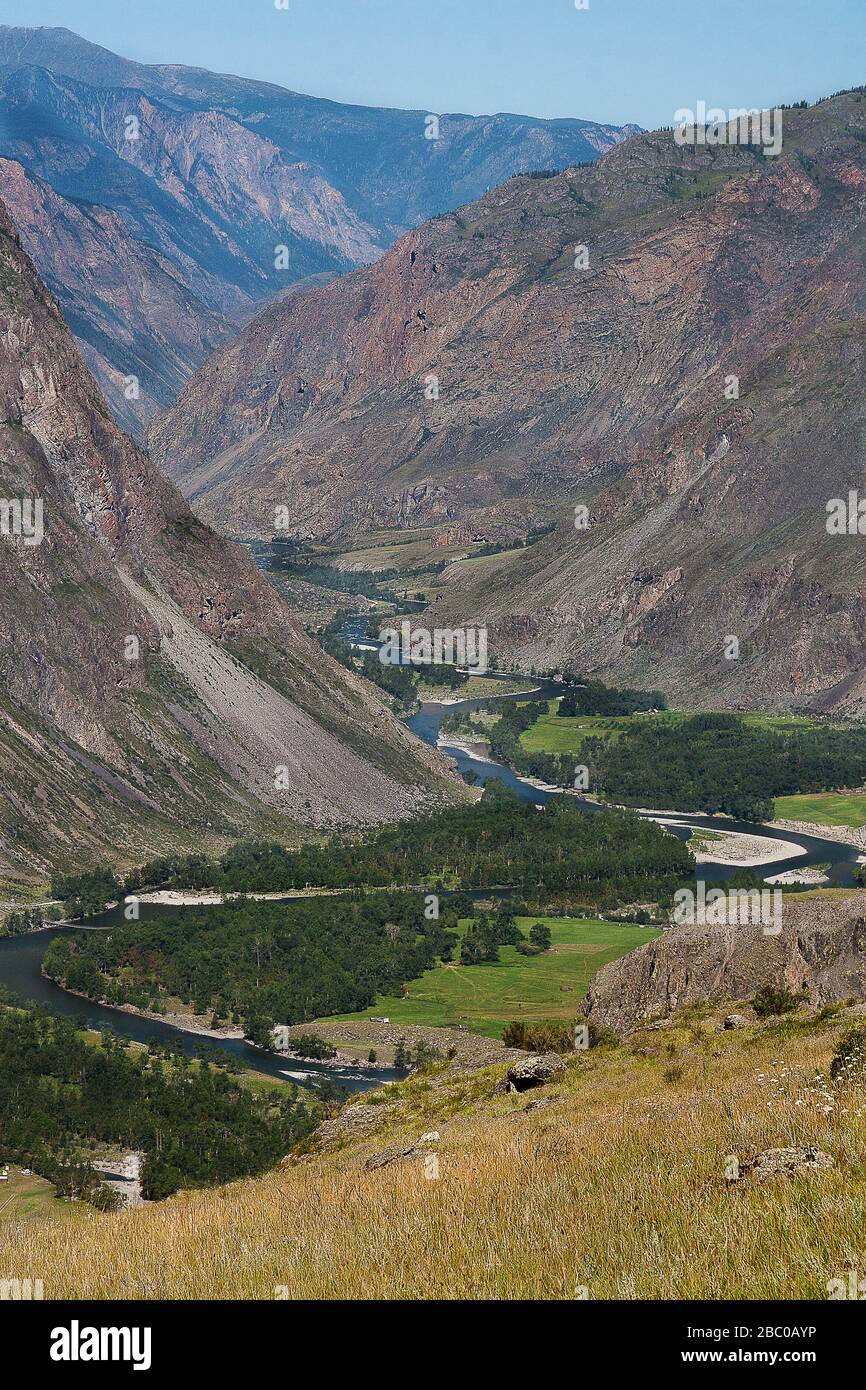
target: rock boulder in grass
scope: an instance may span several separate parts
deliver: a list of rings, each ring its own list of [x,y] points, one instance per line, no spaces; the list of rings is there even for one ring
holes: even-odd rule
[[[761,1181],[782,1177],[790,1177],[827,1170],[834,1166],[834,1160],[831,1155],[813,1146],[792,1146],[765,1150],[741,1165],[738,1180],[750,1179]]]
[[[509,1069],[508,1079],[515,1091],[523,1091],[544,1084],[565,1070],[565,1063],[557,1053],[547,1053],[540,1055],[533,1054],[516,1063]]]
[[[839,901],[785,899],[782,930],[778,936],[767,936],[759,925],[677,927],[602,968],[594,978],[583,1007],[587,1018],[622,1035],[698,1002],[751,1001],[763,986],[770,985],[797,994],[804,990],[813,1008],[866,996],[866,893],[859,891]]]

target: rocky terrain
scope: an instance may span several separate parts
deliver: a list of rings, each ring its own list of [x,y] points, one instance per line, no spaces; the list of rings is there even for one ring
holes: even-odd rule
[[[866,993],[866,893],[859,892],[840,900],[815,899],[803,901],[789,895],[784,899],[781,933],[767,937],[760,925],[676,927],[601,969],[593,979],[584,1007],[587,1017],[621,1035],[695,1004],[725,1000],[748,1001],[766,984],[796,994],[802,991],[813,1008],[863,998]]]
[[[476,203],[408,234],[378,263],[268,309],[202,368],[151,434],[152,448],[203,517],[232,534],[268,535],[276,506],[290,498],[298,537],[338,537],[379,527],[466,526],[476,538],[506,540],[545,526],[554,528],[529,548],[451,566],[438,583],[442,619],[487,625],[498,654],[524,667],[571,662],[579,669],[668,690],[685,703],[859,708],[862,703],[866,560],[859,538],[827,533],[827,504],[862,481],[866,190],[866,93],[859,91],[785,113],[783,153],[774,159],[747,145],[679,146],[671,132],[634,136],[593,165],[546,179],[515,178]],[[739,657],[724,657],[729,634],[739,638]]]
[[[47,182],[28,174],[20,163],[0,158],[0,194],[28,253],[59,302],[106,399],[111,401],[115,417],[126,431],[141,436],[149,416],[157,406],[169,406],[192,371],[235,332],[226,315],[211,310],[187,288],[166,256],[132,235],[117,211],[60,196]]]
[[[434,752],[416,740],[385,710],[369,686],[325,657],[243,551],[222,540],[194,517],[173,487],[113,422],[58,310],[18,243],[10,218],[0,204],[0,568],[4,597],[0,627],[0,867],[9,882],[41,875],[51,866],[106,860],[129,863],[148,850],[213,843],[244,832],[295,838],[302,826],[361,825],[410,814],[426,803],[462,793]]]
[[[15,177],[0,186],[14,220],[23,224],[37,267],[56,293],[120,421],[140,436],[151,413],[170,404],[184,375],[200,364],[229,330],[226,318],[242,321],[262,302],[280,293],[290,283],[372,262],[407,227],[473,197],[518,170],[591,161],[630,131],[574,119],[548,122],[513,116],[443,116],[438,141],[425,138],[426,113],[343,106],[263,83],[176,66],[146,66],[120,58],[64,29],[0,27],[0,152],[52,187],[55,198]],[[130,374],[140,375],[141,396],[131,403],[120,384]]]

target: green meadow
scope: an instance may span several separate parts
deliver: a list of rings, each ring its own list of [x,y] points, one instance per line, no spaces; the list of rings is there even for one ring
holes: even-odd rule
[[[787,819],[833,826],[860,827],[866,824],[866,794],[826,792],[803,795],[794,795],[775,798],[775,818]]]
[[[552,950],[536,956],[523,956],[512,946],[500,946],[500,961],[468,966],[454,964],[438,965],[407,985],[405,997],[380,996],[370,1009],[340,1017],[351,1019],[387,1016],[394,1023],[434,1026],[462,1026],[492,1037],[500,1037],[506,1023],[513,1020],[548,1020],[573,1018],[594,974],[604,965],[660,934],[659,930],[597,920],[533,916],[516,919],[526,935],[534,922],[543,921],[551,928]]]

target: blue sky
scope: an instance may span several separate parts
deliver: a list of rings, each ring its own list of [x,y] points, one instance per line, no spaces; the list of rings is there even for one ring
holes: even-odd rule
[[[866,82],[866,0],[589,0],[589,10],[577,11],[574,0],[288,0],[289,10],[277,10],[272,0],[0,0],[0,23],[65,26],[123,55],[146,62],[179,62],[269,80],[299,91],[345,101],[477,114],[502,110],[545,116],[572,116],[653,126],[672,123],[673,111],[704,99],[709,106],[761,106],[820,95]]]

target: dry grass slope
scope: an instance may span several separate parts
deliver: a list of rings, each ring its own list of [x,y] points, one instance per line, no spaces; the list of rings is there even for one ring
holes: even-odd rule
[[[291,1298],[338,1299],[568,1299],[584,1284],[591,1299],[752,1299],[825,1298],[827,1281],[843,1274],[866,1250],[866,1132],[859,1092],[842,1090],[826,1103],[815,1073],[825,1073],[844,1021],[834,1018],[721,1034],[718,1013],[636,1036],[630,1043],[573,1058],[562,1082],[530,1095],[492,1095],[503,1069],[413,1078],[371,1108],[373,1129],[262,1178],[180,1198],[115,1218],[92,1215],[74,1223],[8,1225],[0,1242],[0,1275],[44,1278],[47,1297],[270,1299],[283,1287]],[[749,1157],[767,1147],[816,1143],[836,1160],[833,1169],[810,1176],[726,1185],[725,1156]],[[431,1128],[440,1131],[440,1179],[427,1180],[420,1156],[369,1170],[363,1160],[390,1145],[410,1146]],[[547,1108],[526,1109],[537,1096],[554,1098]]]

